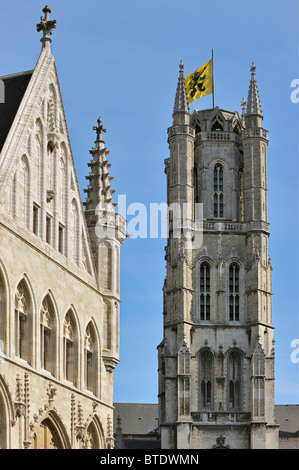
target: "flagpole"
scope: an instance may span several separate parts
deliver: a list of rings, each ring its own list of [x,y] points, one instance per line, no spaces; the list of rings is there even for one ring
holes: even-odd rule
[[[215,106],[214,105],[214,57],[213,48],[212,51],[212,87],[213,103],[213,110]]]

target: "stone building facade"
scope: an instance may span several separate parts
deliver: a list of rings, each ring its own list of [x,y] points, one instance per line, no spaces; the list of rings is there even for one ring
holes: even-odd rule
[[[165,160],[168,207],[181,207],[180,213],[169,211],[169,237],[165,252],[167,271],[164,287],[164,338],[158,347],[159,365],[159,418],[161,434],[161,447],[165,449],[250,448],[278,448],[278,428],[274,415],[274,346],[271,301],[271,263],[268,251],[269,225],[267,215],[267,155],[268,133],[262,126],[263,118],[255,73],[256,69],[252,64],[247,106],[243,99],[241,113],[216,108],[190,112],[185,86],[183,65],[181,63],[173,115],[173,125],[168,130],[170,157]],[[202,228],[202,243],[190,242],[198,238]],[[202,209],[202,220],[197,215],[197,208]]]
[[[43,33],[41,54],[34,70],[1,77],[5,85],[5,103],[0,104],[0,343],[0,448],[113,448],[113,371],[119,360],[119,280],[120,246],[126,237],[126,221],[114,211],[109,171],[108,152],[103,139],[104,129],[100,119],[94,129],[96,134],[94,147],[90,151],[90,171],[87,177],[86,202],[82,204],[55,63],[50,47],[52,30],[57,24],[49,18],[50,8],[46,7],[37,29]]]

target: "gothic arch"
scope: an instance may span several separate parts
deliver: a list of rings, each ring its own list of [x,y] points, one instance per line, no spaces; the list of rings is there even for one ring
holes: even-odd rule
[[[204,132],[206,129],[206,125],[204,120],[200,119],[201,118],[197,115],[195,115],[195,116],[191,118],[191,126],[194,127],[196,133],[200,132]]]
[[[227,321],[235,321],[243,323],[245,320],[245,278],[244,265],[240,259],[236,257],[231,257],[228,261],[226,265],[227,266],[226,275],[226,283],[229,300],[227,308]],[[231,271],[233,267],[235,274]]]
[[[209,218],[213,219],[217,218],[223,219],[228,218],[228,193],[227,189],[228,173],[228,166],[226,162],[220,157],[215,157],[210,163],[208,170],[208,177],[211,183],[211,192],[208,198],[207,202],[209,205],[208,210]],[[217,204],[222,205],[221,214],[215,214],[215,195],[217,195]],[[215,180],[215,172],[218,171],[218,175],[219,179]]]
[[[101,353],[99,333],[95,322],[92,317],[85,327],[84,350],[84,376],[85,388],[89,390],[95,394],[93,395],[99,396],[100,392],[100,378],[101,374],[100,365],[100,357]]]
[[[80,379],[80,373],[81,369],[80,365],[81,357],[81,349],[82,339],[81,328],[78,315],[73,305],[71,305],[67,310],[63,318],[61,339],[63,343],[63,362],[62,360],[63,368],[63,377],[67,380],[71,382],[76,386],[78,386]]]
[[[209,322],[213,320],[214,312],[214,305],[215,301],[214,296],[214,287],[215,283],[214,274],[214,264],[211,258],[206,255],[202,256],[196,260],[195,278],[196,292],[196,321],[207,321]]]
[[[226,366],[227,388],[227,410],[236,410],[241,411],[243,407],[243,380],[244,358],[244,353],[241,349],[236,347],[231,347],[226,353]]]
[[[231,127],[231,129],[230,130],[237,133],[237,134],[241,134],[242,130],[242,123],[240,117],[238,113],[236,113],[232,118],[230,121]]]
[[[212,132],[215,130],[220,130],[220,132],[226,132],[227,122],[221,111],[219,109],[215,109],[211,115],[208,122],[207,123],[207,129]],[[216,125],[217,127],[220,126],[221,130],[217,128],[213,129],[215,128],[212,127]]]
[[[11,428],[15,423],[14,407],[10,391],[9,390],[8,385],[2,375],[0,375],[0,449],[7,449],[11,447],[10,442],[10,437],[11,439],[10,432]]]
[[[14,349],[15,355],[24,359],[33,366],[31,363],[34,350],[36,346],[33,338],[35,337],[36,303],[32,287],[30,282],[28,276],[24,273],[19,280],[14,291],[14,343],[15,347]]]
[[[9,321],[9,307],[10,303],[8,278],[3,264],[0,259],[0,353],[10,354],[9,353],[10,346],[9,341],[10,336],[9,333],[10,326]]]
[[[103,427],[99,418],[96,413],[92,413],[89,417],[86,423],[86,433],[90,433],[92,432],[94,444],[93,448],[98,449],[105,449],[106,447],[105,440],[105,436],[104,432]]]
[[[63,423],[61,418],[55,409],[50,410],[46,411],[37,417],[32,426],[31,424],[31,449],[38,448],[40,447],[33,447],[36,443],[37,435],[39,427],[43,425],[49,429],[52,435],[54,433],[54,444],[56,448],[61,449],[70,449],[71,445],[66,429]],[[39,448],[45,448],[44,446]]]
[[[215,383],[214,375],[215,377],[215,354],[213,350],[207,346],[203,346],[197,353],[198,381],[198,402],[199,410],[210,409],[208,410],[213,410],[214,408],[215,386],[214,381]]]
[[[59,333],[59,327],[60,323],[57,305],[55,299],[51,290],[50,289],[42,296],[42,300],[40,306],[40,314],[38,318],[40,328],[39,329],[40,359],[40,363],[42,368],[49,371],[56,377],[58,376],[58,362],[59,364],[58,355]]]

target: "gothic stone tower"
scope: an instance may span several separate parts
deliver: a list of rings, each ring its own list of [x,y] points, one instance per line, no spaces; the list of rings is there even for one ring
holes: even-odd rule
[[[186,248],[183,230],[178,237],[174,232],[174,220],[169,215],[169,236],[166,251],[167,273],[164,288],[164,336],[159,348],[159,416],[162,448],[177,449],[237,448],[276,448],[278,444],[278,427],[274,418],[274,346],[271,310],[271,265],[268,253],[269,224],[267,218],[267,156],[268,133],[262,126],[263,119],[255,73],[255,65],[251,66],[251,77],[247,103],[242,102],[243,115],[218,108],[189,112],[182,64],[181,63],[173,115],[173,124],[168,131],[170,157],[165,162],[168,205],[190,203],[190,214],[184,217],[184,227],[195,230],[194,208],[196,203],[203,204],[203,238],[201,246],[190,249]]]

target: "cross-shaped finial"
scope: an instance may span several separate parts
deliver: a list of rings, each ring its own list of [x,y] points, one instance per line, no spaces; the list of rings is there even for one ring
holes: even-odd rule
[[[253,61],[250,69],[252,73],[255,73],[256,69],[256,67],[254,63]]]
[[[48,15],[52,12],[51,11],[50,7],[46,5],[42,10],[45,15],[44,17],[41,17],[41,20],[39,24],[37,24],[37,32],[43,31],[43,37],[41,40],[42,43],[49,42],[51,42],[50,35],[52,35],[52,30],[56,28],[57,20],[50,20]]]
[[[105,127],[103,127],[101,118],[99,117],[97,121],[98,125],[99,126],[93,126],[93,130],[96,130],[97,136],[97,140],[100,140],[100,137],[102,137],[102,132],[106,133],[106,129],[103,128]]]

